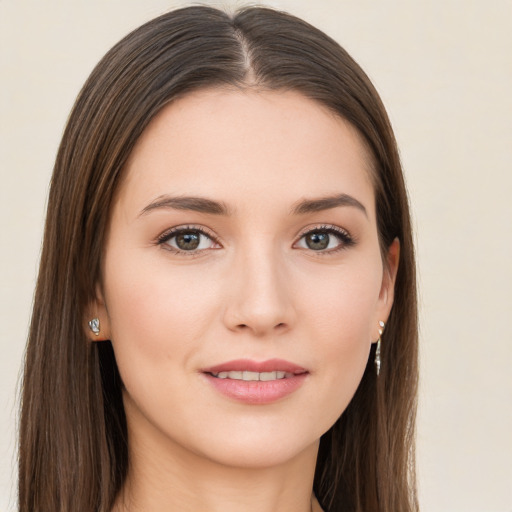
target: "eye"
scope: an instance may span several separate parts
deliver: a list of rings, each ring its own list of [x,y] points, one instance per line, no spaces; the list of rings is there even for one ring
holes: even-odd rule
[[[190,227],[179,227],[166,232],[158,238],[158,243],[175,252],[182,253],[192,253],[209,249],[214,249],[219,247],[218,243],[214,240],[213,236],[208,234],[202,229]]]
[[[300,248],[312,250],[318,252],[325,252],[330,253],[350,246],[354,244],[354,241],[348,232],[336,226],[324,226],[322,227],[313,229],[303,234],[297,243],[296,246]]]

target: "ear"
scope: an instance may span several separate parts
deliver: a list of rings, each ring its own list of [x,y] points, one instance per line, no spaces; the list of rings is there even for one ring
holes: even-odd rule
[[[96,288],[96,298],[92,301],[87,308],[85,318],[85,327],[88,339],[92,342],[103,341],[107,340],[111,338],[110,329],[110,322],[101,286],[97,283]]]
[[[381,321],[387,322],[393,304],[394,298],[395,283],[399,264],[400,252],[400,243],[397,237],[395,238],[389,247],[386,256],[386,264],[384,267],[381,289],[379,295],[377,313],[378,318],[376,320],[375,324],[377,330],[378,322]]]

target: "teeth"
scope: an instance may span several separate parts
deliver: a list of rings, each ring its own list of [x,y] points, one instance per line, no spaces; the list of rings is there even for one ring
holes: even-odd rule
[[[260,380],[260,375],[258,372],[244,371],[242,375],[242,380],[247,381],[256,381]]]
[[[231,371],[227,372],[226,371],[222,372],[216,373],[211,374],[218,378],[223,379],[230,379],[248,381],[267,381],[278,380],[293,377],[294,374],[281,371],[263,372],[241,371]]]

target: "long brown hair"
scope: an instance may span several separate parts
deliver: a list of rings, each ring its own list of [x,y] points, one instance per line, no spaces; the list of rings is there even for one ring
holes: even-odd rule
[[[110,511],[126,477],[128,465],[127,435],[120,380],[110,342],[88,343],[84,328],[84,314],[95,295],[95,285],[101,281],[100,264],[113,197],[122,176],[123,167],[142,131],[165,104],[196,89],[223,86],[277,90],[295,90],[329,108],[357,128],[373,159],[378,230],[383,255],[396,236],[400,240],[401,252],[394,303],[382,344],[382,371],[378,378],[373,367],[374,347],[361,383],[346,411],[321,440],[314,485],[317,498],[328,511],[404,512],[417,510],[413,444],[417,384],[417,319],[415,266],[407,196],[395,140],[384,107],[365,73],[337,43],[310,25],[290,15],[265,8],[245,8],[232,16],[210,7],[188,7],[158,17],[123,38],[97,65],[80,93],[68,121],[56,159],[49,198],[42,254],[26,356],[23,384],[19,453],[19,511],[28,512]]]

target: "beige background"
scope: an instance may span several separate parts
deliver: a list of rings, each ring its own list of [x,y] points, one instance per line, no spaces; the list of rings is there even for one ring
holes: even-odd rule
[[[512,206],[512,56],[512,1],[500,0],[369,1],[361,0],[284,0],[266,2],[305,18],[334,37],[355,57],[374,81],[390,113],[401,150],[413,208],[421,284],[421,355],[422,373],[418,435],[420,497],[423,511],[512,511]],[[0,281],[1,348],[0,367],[0,511],[15,510],[15,427],[17,404],[14,398],[26,334],[38,259],[48,183],[58,142],[68,113],[82,82],[105,51],[126,33],[148,19],[184,2],[157,0],[0,0],[0,220],[1,224]],[[203,2],[227,6],[234,2]]]

